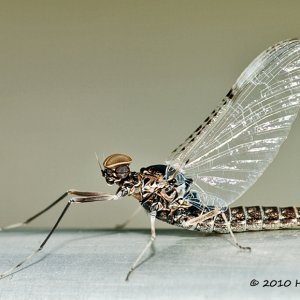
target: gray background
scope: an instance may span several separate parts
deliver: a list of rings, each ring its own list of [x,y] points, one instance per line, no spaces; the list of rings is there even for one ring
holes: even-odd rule
[[[164,162],[171,150],[197,127],[227,92],[243,69],[264,49],[280,40],[300,35],[300,1],[292,1],[90,1],[1,1],[0,6],[0,175],[1,188],[0,207],[0,226],[23,220],[48,204],[69,188],[114,192],[116,188],[108,187],[101,176],[94,156],[94,150],[102,157],[117,152],[130,154],[134,160],[132,168],[138,170],[143,166]],[[261,179],[236,204],[294,205],[300,204],[299,187],[300,118],[298,118],[287,141],[274,162]],[[135,200],[128,198],[112,203],[98,203],[74,206],[62,222],[61,227],[100,228],[111,227],[123,221],[139,204]],[[33,226],[51,226],[62,209],[62,204],[34,223]],[[148,227],[149,219],[142,213],[131,223],[131,227]],[[171,227],[158,223],[163,227]]]

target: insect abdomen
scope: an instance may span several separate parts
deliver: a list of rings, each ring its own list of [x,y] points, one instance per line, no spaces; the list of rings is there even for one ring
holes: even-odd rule
[[[300,208],[294,207],[275,207],[253,206],[248,207],[241,206],[237,207],[229,208],[225,213],[230,224],[233,232],[255,231],[260,230],[269,230],[286,229],[297,228],[300,224]],[[228,233],[228,229],[222,216],[223,215],[218,215],[215,219],[213,223],[213,227],[212,231],[222,233]]]

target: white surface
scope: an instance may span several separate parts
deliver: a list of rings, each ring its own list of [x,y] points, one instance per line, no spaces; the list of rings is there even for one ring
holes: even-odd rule
[[[69,189],[115,193],[117,187],[108,187],[100,174],[94,151],[98,153],[100,159],[114,153],[124,153],[133,157],[132,170],[164,162],[171,152],[201,124],[225,95],[246,66],[263,50],[278,41],[300,35],[300,1],[254,0],[250,1],[232,0],[188,0],[143,1],[139,0],[61,0],[57,1],[19,0],[2,0],[0,14],[0,165],[1,196],[0,201],[0,226],[24,220],[56,199],[60,194]],[[300,118],[298,118],[278,156],[260,180],[235,205],[299,205],[300,159]],[[110,228],[126,219],[139,205],[136,200],[127,198],[113,203],[94,203],[72,207],[61,224],[60,228]],[[33,225],[40,227],[51,227],[62,209],[62,204],[37,220]],[[141,214],[130,225],[137,228],[147,228],[150,220]],[[168,226],[159,222],[157,226]]]
[[[299,267],[300,257],[299,249],[300,243],[300,231],[253,232],[236,235],[241,244],[253,247],[251,253],[240,251],[229,242],[229,235],[207,235],[181,230],[159,230],[156,242],[156,254],[139,266],[132,275],[129,282],[124,281],[127,271],[148,240],[149,231],[112,231],[86,230],[84,231],[58,231],[41,252],[21,271],[0,281],[0,299],[123,299],[268,299],[299,299],[300,285],[296,288],[293,283],[298,279],[300,283]],[[14,231],[10,232],[2,232],[0,236],[0,272],[6,270],[36,249],[46,235],[45,231]],[[273,280],[292,280],[291,287],[262,287],[263,280]],[[251,287],[250,282],[254,278],[260,282],[259,286]]]

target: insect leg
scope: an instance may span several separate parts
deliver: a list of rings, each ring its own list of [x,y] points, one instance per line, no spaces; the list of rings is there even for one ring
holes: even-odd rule
[[[121,230],[122,229],[138,214],[143,208],[142,206],[139,206],[126,221],[122,223],[115,226],[115,229]]]
[[[44,209],[34,215],[23,222],[17,223],[2,227],[0,227],[0,231],[2,231],[6,230],[23,226],[28,224],[38,217],[40,216],[49,210],[69,195],[86,196],[100,196],[98,195],[103,194],[105,193],[93,192],[83,192],[75,190],[69,190],[63,194],[57,199],[52,203]]]
[[[4,278],[12,273],[26,262],[30,260],[34,255],[41,251],[55,230],[59,224],[68,209],[72,203],[84,203],[97,201],[116,200],[120,197],[117,196],[104,193],[92,192],[82,192],[73,190],[69,190],[67,194],[74,195],[79,195],[81,196],[71,198],[68,202],[67,204],[60,215],[55,224],[44,240],[36,250],[16,265],[8,270],[1,274],[0,275],[0,279]]]
[[[184,222],[183,224],[186,226],[194,226],[194,228],[199,224],[203,223],[205,220],[210,219],[214,217],[220,213],[220,210],[217,208],[215,208],[215,209],[206,213],[202,213],[200,216],[196,217]]]
[[[150,215],[151,229],[151,237],[149,241],[146,245],[142,252],[140,254],[132,265],[128,273],[127,274],[125,281],[128,281],[131,274],[135,269],[142,258],[146,252],[153,244],[156,237],[155,226],[156,212],[152,212]]]
[[[23,260],[13,267],[6,271],[0,275],[0,279],[2,279],[4,277],[5,277],[10,274],[17,269],[27,261],[32,258],[35,254],[42,250],[42,249],[54,231],[63,217],[70,205],[72,203],[70,199],[69,201],[62,212],[58,219],[53,227],[50,232],[41,244],[37,250],[36,250],[28,256]]]
[[[26,220],[23,222],[17,223],[3,227],[0,227],[0,231],[2,231],[6,230],[23,226],[28,224],[38,217],[45,213],[46,212],[62,200],[68,195],[68,192],[66,192],[62,195],[56,200],[44,209],[39,212]]]
[[[251,247],[249,247],[241,246],[237,241],[233,233],[229,222],[228,221],[228,220],[225,214],[223,213],[225,212],[222,212],[222,216],[224,220],[230,234],[232,238],[235,245],[239,248],[245,250],[251,251]]]

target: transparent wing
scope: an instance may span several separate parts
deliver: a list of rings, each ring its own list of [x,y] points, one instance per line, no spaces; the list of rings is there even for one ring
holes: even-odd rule
[[[293,122],[297,115],[300,103],[300,40],[287,40],[279,43],[271,47],[258,56],[245,70],[240,76],[229,92],[220,104],[204,122],[188,137],[184,143],[174,150],[167,162],[167,178],[174,177],[174,173],[183,172],[184,176],[193,179],[191,190],[195,191],[196,198],[191,196],[190,203],[198,207],[202,205],[209,206],[216,206],[220,208],[227,206],[241,196],[246,190],[252,186],[275,157],[281,145],[286,138]]]

